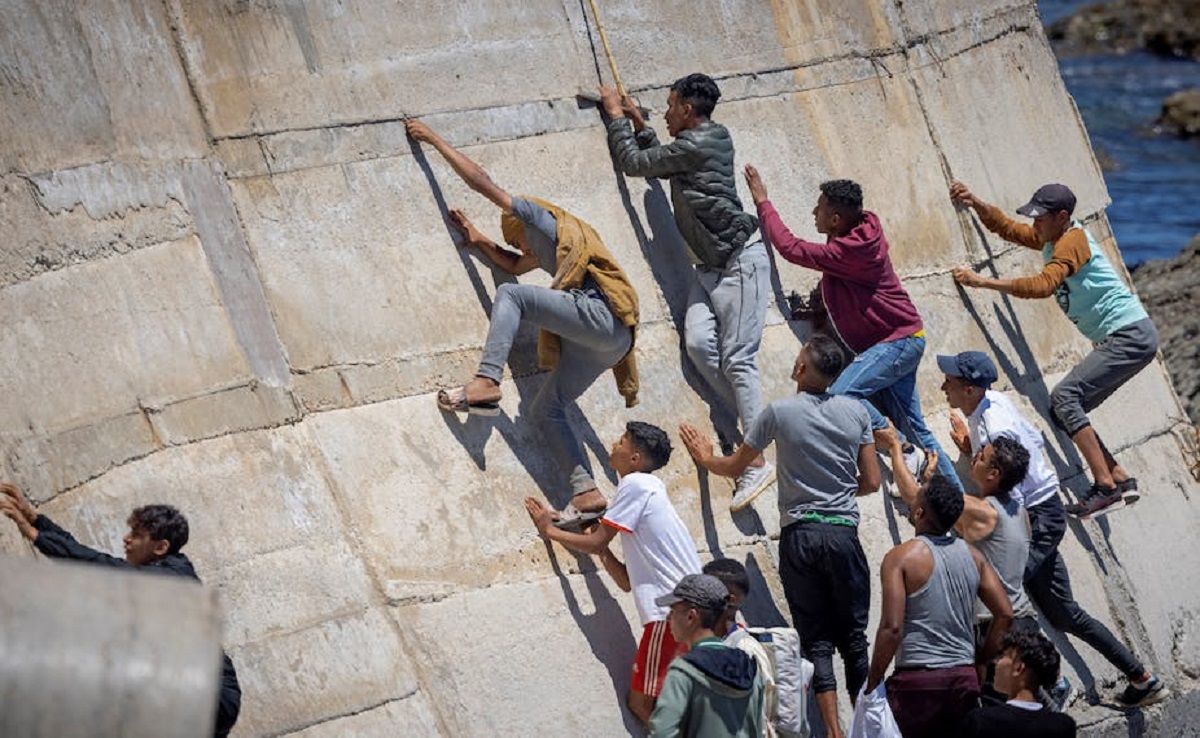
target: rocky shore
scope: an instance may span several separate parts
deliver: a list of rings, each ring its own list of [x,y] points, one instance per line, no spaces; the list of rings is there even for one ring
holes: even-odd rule
[[[1174,134],[1186,138],[1192,138],[1200,136],[1200,88],[1193,88],[1175,93],[1164,100],[1162,112],[1156,123],[1156,128],[1162,132]]]
[[[1159,330],[1160,347],[1177,392],[1193,423],[1200,425],[1200,233],[1174,259],[1149,261],[1131,270],[1132,279],[1140,297]]]
[[[1200,3],[1195,0],[1114,0],[1110,2],[1088,6],[1068,17],[1055,22],[1047,28],[1047,33],[1059,53],[1090,53],[1105,52],[1126,53],[1143,50],[1159,55],[1200,60]]]

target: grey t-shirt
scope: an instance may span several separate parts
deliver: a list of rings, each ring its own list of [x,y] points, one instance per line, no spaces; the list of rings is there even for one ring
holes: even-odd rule
[[[859,400],[843,396],[802,393],[768,404],[751,425],[744,442],[756,450],[763,450],[774,440],[777,444],[779,506],[782,526],[786,526],[807,512],[846,517],[858,523],[859,513],[856,499],[858,470],[857,461],[860,447],[874,442],[869,415]]]
[[[526,243],[537,258],[540,267],[553,276],[557,270],[557,223],[554,217],[549,211],[530,201],[513,197],[512,202],[513,214],[522,221],[525,226]]]

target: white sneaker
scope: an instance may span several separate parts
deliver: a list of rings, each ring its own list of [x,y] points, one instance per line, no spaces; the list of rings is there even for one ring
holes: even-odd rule
[[[733,497],[730,504],[730,510],[735,513],[747,507],[776,480],[776,469],[774,465],[766,461],[762,467],[749,466],[736,480]]]

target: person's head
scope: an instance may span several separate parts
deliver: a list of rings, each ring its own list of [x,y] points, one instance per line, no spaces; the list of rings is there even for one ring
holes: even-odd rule
[[[863,195],[861,186],[854,181],[841,179],[822,182],[819,187],[821,194],[813,211],[816,230],[825,235],[839,236],[849,232],[861,221],[863,209]]]
[[[716,82],[710,77],[701,73],[693,73],[679,79],[672,84],[668,98],[668,107],[664,115],[669,134],[675,136],[708,120],[712,113],[721,94]]]
[[[610,452],[610,465],[619,476],[637,472],[652,472],[666,465],[669,461],[672,451],[670,439],[662,429],[651,424],[637,421],[629,421],[626,426],[626,432],[616,441]]]
[[[1069,188],[1061,184],[1047,184],[1038,189],[1027,204],[1017,209],[1018,214],[1033,218],[1033,228],[1038,238],[1044,242],[1055,241],[1067,231],[1076,205],[1076,197]]]
[[[718,634],[726,634],[736,619],[736,614],[743,604],[750,591],[750,582],[748,574],[744,566],[735,559],[716,559],[709,562],[702,567],[702,573],[716,578],[724,584],[729,594],[729,602],[725,612],[715,629]]]
[[[504,212],[501,216],[501,225],[502,237],[505,243],[519,250],[524,253],[530,250],[527,244],[524,223],[514,214],[510,212]]]
[[[918,534],[943,535],[953,528],[964,508],[963,494],[953,482],[941,474],[935,476],[919,491],[916,505],[911,512],[913,522]]]
[[[1059,678],[1060,666],[1060,656],[1049,639],[1041,633],[1031,630],[1009,630],[1002,640],[1000,656],[995,666],[994,687],[1012,699],[1024,690],[1036,695],[1040,687],[1051,688]]]
[[[715,628],[728,607],[729,593],[724,584],[714,576],[703,574],[689,574],[682,578],[671,593],[654,599],[658,607],[670,607],[668,621],[673,637],[677,642],[691,644],[700,638],[712,636]]]
[[[986,392],[998,378],[998,372],[990,357],[985,353],[977,351],[967,351],[954,355],[937,355],[937,365],[946,377],[941,387],[951,408],[960,409],[969,414],[974,411]]]
[[[132,511],[127,521],[130,529],[123,539],[126,561],[133,566],[141,566],[155,562],[170,554],[178,553],[188,541],[189,530],[186,518],[173,506],[161,504],[154,504],[136,508]]]
[[[824,392],[840,373],[845,366],[845,355],[835,340],[827,336],[818,334],[811,337],[801,350],[794,364],[792,378],[797,384],[797,391]]]
[[[973,458],[971,464],[970,475],[984,497],[1010,493],[1026,477],[1030,460],[1029,452],[1019,441],[1009,435],[1001,435],[983,447]]]

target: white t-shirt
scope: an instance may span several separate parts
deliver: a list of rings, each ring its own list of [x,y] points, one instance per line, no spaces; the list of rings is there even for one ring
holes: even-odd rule
[[[651,474],[633,473],[625,476],[619,482],[616,494],[604,515],[602,522],[617,529],[622,535],[622,545],[635,603],[643,626],[648,623],[667,619],[669,609],[653,604],[656,597],[671,593],[684,575],[701,573],[701,565],[694,542],[672,505],[663,482]]]
[[[1059,482],[1057,475],[1043,454],[1044,440],[1040,432],[1020,415],[1013,402],[1000,392],[988,390],[978,406],[968,418],[968,427],[973,455],[1000,435],[1008,435],[1021,443],[1030,454],[1029,468],[1026,476],[1011,493],[1011,497],[1027,508],[1039,504],[1057,493]]]

